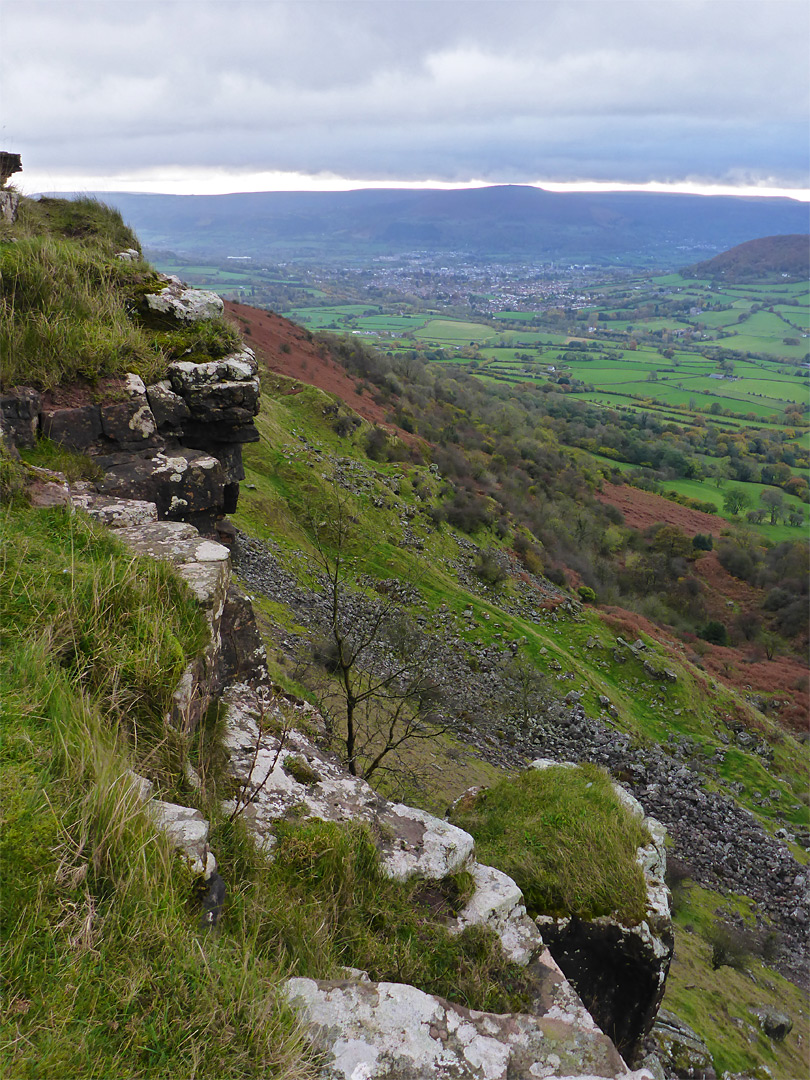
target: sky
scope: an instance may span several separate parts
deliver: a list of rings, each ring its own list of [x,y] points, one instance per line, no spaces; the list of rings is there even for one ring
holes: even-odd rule
[[[0,0],[0,149],[22,154],[23,173],[13,180],[22,191],[155,191],[188,194],[404,185],[459,186],[501,183],[536,184],[558,190],[607,187],[728,193],[787,194],[810,201],[810,2],[798,0],[264,0]]]

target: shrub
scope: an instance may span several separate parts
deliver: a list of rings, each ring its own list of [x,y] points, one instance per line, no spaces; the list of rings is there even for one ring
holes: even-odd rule
[[[477,577],[486,584],[495,587],[501,584],[508,579],[509,574],[501,565],[493,551],[486,550],[478,553],[475,560],[474,570]]]
[[[713,970],[717,970],[722,966],[728,966],[741,971],[746,970],[750,964],[753,942],[751,935],[721,922],[716,922],[705,936],[712,949],[711,965]]]
[[[700,637],[713,644],[724,646],[728,644],[728,634],[726,626],[722,622],[715,620],[710,620],[703,628],[700,632]]]
[[[709,551],[713,549],[713,538],[711,534],[704,534],[696,533],[692,539],[692,546],[697,550],[704,550]]]
[[[578,594],[581,600],[585,603],[596,603],[596,593],[590,586],[580,586],[578,589]]]

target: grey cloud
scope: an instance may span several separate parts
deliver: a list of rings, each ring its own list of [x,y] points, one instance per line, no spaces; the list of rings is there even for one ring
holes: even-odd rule
[[[5,104],[5,137],[43,169],[80,165],[97,170],[229,163],[234,169],[276,169],[389,179],[600,179],[633,180],[750,174],[802,185],[807,175],[808,7],[800,1],[621,0],[460,2],[456,0],[386,0],[295,3],[259,2],[57,2],[5,0],[1,8],[5,60],[0,91]]]

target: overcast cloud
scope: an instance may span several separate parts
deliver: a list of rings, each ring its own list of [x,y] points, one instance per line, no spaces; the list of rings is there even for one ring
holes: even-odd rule
[[[791,189],[810,187],[808,53],[810,6],[805,0],[476,0],[301,0],[291,3],[268,0],[93,0],[0,0],[2,148],[23,154],[23,190],[83,186],[175,190],[232,190],[271,186],[270,174],[323,175],[372,181],[521,182],[565,181],[753,183]]]

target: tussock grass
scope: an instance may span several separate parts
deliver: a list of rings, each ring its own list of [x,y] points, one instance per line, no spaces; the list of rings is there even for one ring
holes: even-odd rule
[[[498,937],[485,927],[474,927],[452,936],[443,924],[443,918],[461,909],[472,890],[466,874],[437,883],[391,881],[382,873],[377,850],[366,827],[359,825],[342,826],[313,819],[279,823],[272,862],[258,853],[237,824],[223,823],[214,843],[219,856],[229,866],[231,879],[242,883],[239,893],[229,904],[228,919],[236,923],[235,933],[252,934],[255,954],[279,957],[290,974],[315,978],[345,978],[344,966],[367,970],[372,980],[408,983],[471,1008],[497,1012],[524,1011],[528,1006],[529,984],[525,970],[505,959]]]
[[[522,889],[531,915],[574,916],[584,919],[613,914],[632,926],[643,919],[646,908],[646,890],[642,872],[636,861],[636,848],[649,842],[649,836],[638,821],[619,803],[607,773],[593,765],[585,764],[574,769],[558,768],[525,771],[482,792],[471,807],[460,807],[450,819],[475,837],[479,861],[498,867],[512,877]]]
[[[62,473],[69,482],[84,480],[96,481],[103,478],[104,471],[90,456],[60,445],[47,438],[38,438],[34,447],[20,449],[20,457],[26,464]]]
[[[100,378],[134,371],[151,383],[165,370],[166,359],[151,347],[148,334],[133,322],[127,305],[127,287],[132,286],[136,273],[149,274],[147,265],[120,262],[90,243],[46,235],[21,239],[15,244],[0,247],[0,274],[2,278],[2,328],[0,350],[5,385],[26,384],[45,389],[80,379],[94,383]]]
[[[22,646],[3,658],[5,733],[0,764],[5,792],[0,862],[6,870],[0,928],[6,947],[2,971],[7,1006],[0,1027],[0,1071],[8,1078],[105,1078],[127,1080],[132,1077],[275,1076],[292,1079],[312,1076],[294,1018],[276,995],[280,968],[271,956],[253,957],[249,939],[202,937],[197,932],[197,915],[190,905],[191,877],[144,815],[126,782],[123,750],[100,710],[79,692],[67,673],[49,666],[46,647]]]
[[[141,250],[133,233],[125,226],[118,212],[92,199],[67,200],[47,199],[34,202],[22,199],[19,223],[0,229],[0,357],[3,386],[23,384],[45,389],[80,380],[94,385],[100,379],[135,371],[149,384],[164,375],[168,361],[184,354],[193,359],[214,359],[235,348],[240,340],[234,329],[222,320],[210,320],[188,328],[153,330],[144,324],[141,301],[144,293],[163,288],[154,270],[144,261],[125,262],[114,257],[123,248]]]
[[[72,515],[58,508],[50,510],[7,511],[0,519],[1,562],[3,586],[0,590],[0,648],[11,648],[19,639],[42,643],[50,666],[66,671],[79,689],[102,708],[110,726],[125,732],[132,741],[140,768],[170,787],[173,772],[179,772],[175,734],[162,723],[189,655],[196,655],[204,645],[207,633],[205,621],[189,591],[165,563],[135,556],[104,529],[79,514]]]
[[[276,957],[251,953],[251,936],[200,936],[190,874],[142,810],[126,777],[130,765],[172,781],[171,759],[157,736],[162,710],[182,668],[205,640],[204,620],[181,583],[161,564],[133,559],[107,533],[75,514],[19,508],[2,511],[0,695],[3,731],[0,759],[3,798],[0,862],[4,872],[0,933],[6,945],[1,971],[6,1007],[0,1026],[0,1072],[10,1078],[88,1078],[268,1076],[299,1080],[312,1075],[294,1018],[276,993],[281,972]]]

